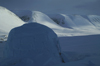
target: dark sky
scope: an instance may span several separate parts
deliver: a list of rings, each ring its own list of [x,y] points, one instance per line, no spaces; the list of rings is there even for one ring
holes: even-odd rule
[[[61,12],[65,13],[66,10],[68,13],[70,12],[82,14],[100,14],[100,0],[0,0],[0,6],[6,7],[7,8],[11,10],[37,10],[45,12],[47,11],[50,12],[57,12],[58,10],[59,14]]]

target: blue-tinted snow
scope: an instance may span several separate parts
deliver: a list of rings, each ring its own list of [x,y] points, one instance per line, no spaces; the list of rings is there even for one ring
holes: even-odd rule
[[[1,30],[6,33],[9,33],[12,28],[19,26],[25,23],[20,19],[19,18],[18,16],[17,16],[12,12],[5,8],[0,6],[0,33],[1,31]]]
[[[13,60],[16,61],[11,63],[14,64],[15,62],[15,66],[17,65],[18,66],[17,63],[21,65],[25,63],[26,64],[25,62],[30,63],[32,62],[33,65],[40,66],[48,66],[57,64],[62,63],[61,60],[59,53],[60,51],[60,44],[59,46],[57,35],[49,28],[40,24],[36,23],[27,23],[29,24],[24,24],[23,26],[12,29],[10,33],[9,34],[5,50],[5,57],[9,59],[13,61]],[[6,62],[5,61],[5,65],[7,63],[10,61]],[[10,59],[11,58],[16,58],[14,59]]]
[[[74,15],[60,14],[56,16],[55,15],[54,13],[53,15],[48,17],[47,15],[42,13],[38,11],[28,11],[26,9],[24,13],[24,9],[23,11],[17,11],[16,15],[21,16],[28,15],[30,17],[35,17],[35,18],[37,22],[49,27],[55,31],[55,32],[59,37],[61,48],[62,53],[62,57],[63,57],[66,63],[64,64],[60,64],[55,66],[100,66],[100,62],[99,64],[100,58],[100,52],[99,50],[100,44],[99,37],[100,39],[99,33],[100,35],[100,30],[98,29],[100,29],[99,25],[100,21],[97,19],[100,19],[100,17],[96,15]],[[19,63],[15,66],[25,65],[28,66],[34,65],[34,61],[30,59],[26,58],[20,59],[21,62],[17,62]],[[56,18],[58,18],[59,21],[59,17],[62,21],[63,19],[67,25],[66,26],[62,24],[60,26],[55,23],[53,23],[54,21],[49,18],[53,18],[51,17]],[[5,43],[3,42],[4,43],[0,43],[0,61],[1,61],[3,56],[4,56],[3,53]],[[13,58],[15,59],[10,58],[12,59],[7,60],[7,58],[5,62],[3,60],[2,63],[6,64],[5,63],[12,63],[19,60],[18,58]],[[4,34],[2,30],[1,32],[0,36],[2,39],[2,37],[6,35]],[[76,26],[76,24],[79,25],[74,27],[72,23],[75,23]],[[6,18],[5,20],[5,24],[3,23],[4,26],[9,20],[6,21]],[[4,22],[4,19],[2,19],[3,20]],[[90,26],[92,27],[87,27]],[[8,13],[10,13],[9,11]],[[33,12],[33,14],[31,13]],[[66,17],[66,21],[65,19]],[[14,20],[16,20],[15,18]],[[2,25],[1,23],[0,25]],[[53,25],[53,29],[52,27]],[[2,29],[3,29],[2,27],[1,31]],[[1,12],[2,14],[2,11]],[[12,25],[12,22],[11,23]],[[85,26],[86,25],[88,26]]]

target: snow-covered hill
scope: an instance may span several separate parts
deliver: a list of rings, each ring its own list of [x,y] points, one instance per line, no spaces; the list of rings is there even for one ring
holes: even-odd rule
[[[0,7],[0,31],[2,31],[8,33],[9,33],[9,31],[13,28],[21,25],[25,23],[20,19],[19,18],[18,16],[17,16],[13,13],[7,9],[3,7]]]
[[[5,41],[7,38],[7,36],[11,29],[22,25],[23,24],[25,23],[17,16],[13,13],[7,9],[3,7],[0,6],[0,41]]]
[[[73,15],[59,14],[54,14],[56,15],[52,14],[54,15],[49,15],[51,19],[52,19],[62,26],[65,27],[71,28],[76,29],[74,28],[87,29],[94,29],[92,28],[96,29],[97,26],[95,26],[91,23],[93,22],[89,20],[92,18],[84,18],[83,16],[79,15]],[[90,15],[84,15],[84,16],[88,17],[86,16],[92,16]],[[94,17],[96,18],[96,14]],[[99,17],[98,16],[98,18],[99,18]]]
[[[37,11],[24,11],[26,12],[20,11],[14,11],[14,13],[18,15],[20,17],[24,17],[24,19],[24,21],[29,22],[36,22],[47,26],[54,30],[58,36],[72,36],[87,35],[100,34],[100,29],[99,31],[98,26],[94,25],[91,20],[92,19],[87,16],[93,16],[91,15],[85,15],[85,17],[84,17],[81,15],[73,15],[59,14],[45,14],[41,12]],[[28,16],[29,20],[27,21],[26,21]],[[25,17],[23,16],[27,16]],[[96,17],[95,15],[94,17]],[[88,18],[85,18],[86,17]]]
[[[99,40],[100,36],[100,16],[98,15],[70,15],[58,13],[59,14],[46,14],[39,11],[30,11],[26,10],[18,11],[12,11],[15,13],[13,13],[6,9],[2,7],[0,7],[0,35],[1,39],[0,40],[4,40],[3,39],[8,37],[6,36],[12,28],[19,26],[27,22],[36,22],[44,25],[50,28],[57,34],[59,38],[62,51],[63,55],[63,57],[66,62],[65,64],[60,64],[56,66],[73,66],[74,63],[74,66],[79,66],[77,65],[84,66],[100,66],[99,60],[100,60],[100,42]],[[0,57],[3,57],[3,51],[5,43],[0,41]],[[15,15],[17,15],[21,18],[19,18]]]

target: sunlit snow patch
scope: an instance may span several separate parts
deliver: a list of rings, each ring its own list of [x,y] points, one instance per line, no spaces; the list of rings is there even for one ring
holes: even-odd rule
[[[99,30],[100,28],[100,16],[96,15],[88,15],[88,17],[94,26],[95,25]]]
[[[0,32],[1,30],[7,33],[9,33],[10,30],[15,27],[20,26],[25,23],[20,19],[13,13],[7,9],[3,7],[0,6]]]
[[[24,21],[28,22],[36,22],[44,25],[49,27],[50,28],[54,31],[55,31],[55,32],[59,37],[64,36],[78,36],[87,35],[100,34],[100,30],[98,30],[96,26],[87,18],[89,17],[85,18],[83,16],[79,15],[73,15],[59,14],[47,14],[47,15],[41,12],[37,11],[30,11],[24,10],[26,11],[18,11],[14,12],[20,17],[23,17],[21,19],[23,20],[24,18]],[[28,18],[28,21],[27,20]]]

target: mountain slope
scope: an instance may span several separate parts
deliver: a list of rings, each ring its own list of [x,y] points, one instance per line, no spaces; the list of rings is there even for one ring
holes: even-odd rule
[[[100,31],[95,27],[97,26],[95,26],[90,22],[86,19],[81,16],[77,16],[77,15],[71,17],[66,15],[67,14],[61,14],[59,18],[58,17],[58,21],[60,18],[64,21],[66,25],[65,26],[67,27],[64,27],[60,25],[55,22],[53,22],[55,21],[51,19],[53,18],[41,12],[37,11],[33,11],[28,13],[32,15],[28,17],[30,17],[30,20],[27,22],[36,22],[47,26],[53,30],[54,30],[57,35],[60,36],[74,36],[85,35],[100,34]],[[55,18],[54,14],[53,17],[54,18]],[[73,29],[70,29],[71,28]]]
[[[15,15],[15,14],[3,7],[0,7],[0,31],[4,32],[9,33],[9,31],[13,28],[21,25],[25,23]]]

